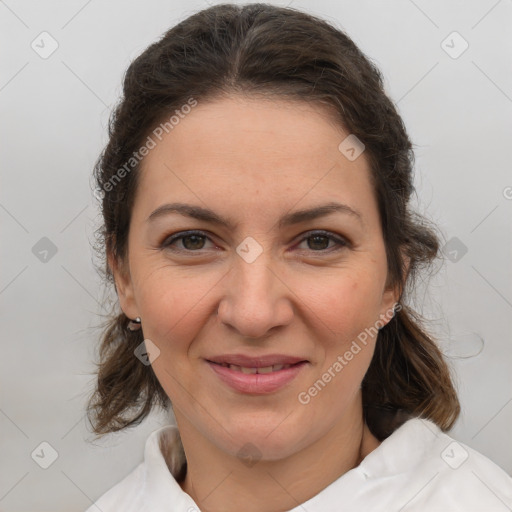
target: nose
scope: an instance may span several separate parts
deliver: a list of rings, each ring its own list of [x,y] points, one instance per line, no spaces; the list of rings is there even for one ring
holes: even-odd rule
[[[293,299],[294,295],[282,274],[284,273],[279,270],[280,266],[274,263],[263,253],[254,261],[249,263],[242,258],[237,256],[233,265],[223,281],[224,285],[223,294],[218,307],[218,315],[221,322],[233,329],[242,337],[256,339],[268,336],[271,330],[286,326],[291,323],[294,314]]]

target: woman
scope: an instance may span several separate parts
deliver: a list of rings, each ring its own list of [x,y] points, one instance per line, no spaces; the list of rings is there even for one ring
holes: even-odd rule
[[[106,277],[115,283],[120,309],[102,338],[97,389],[88,409],[95,433],[102,435],[141,423],[155,405],[172,408],[177,423],[154,432],[147,441],[144,462],[92,506],[90,511],[216,511],[437,510],[500,510],[512,506],[512,479],[489,459],[446,435],[461,410],[448,368],[436,345],[406,301],[418,271],[434,261],[440,248],[435,230],[409,208],[413,185],[411,144],[398,113],[384,91],[380,74],[346,35],[325,22],[297,10],[254,4],[241,7],[225,4],[203,10],[175,26],[130,65],[124,80],[124,95],[112,118],[109,142],[95,168],[104,221],[101,243],[106,257]]]

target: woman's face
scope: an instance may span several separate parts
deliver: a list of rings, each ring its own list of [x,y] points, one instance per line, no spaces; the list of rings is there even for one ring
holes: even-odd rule
[[[348,135],[321,111],[306,104],[235,97],[198,105],[158,142],[144,159],[130,225],[127,271],[114,270],[122,309],[130,318],[141,317],[144,337],[160,350],[152,368],[172,402],[179,427],[191,429],[233,456],[248,442],[257,447],[262,457],[270,460],[285,457],[317,441],[352,411],[360,397],[360,384],[372,358],[376,328],[386,324],[398,295],[385,288],[387,269],[385,248],[365,154],[339,149],[340,144]],[[327,204],[340,204],[339,209],[308,214]],[[172,211],[171,202],[187,206],[189,213]],[[221,366],[222,361],[251,369]],[[279,370],[278,363],[295,365]]]

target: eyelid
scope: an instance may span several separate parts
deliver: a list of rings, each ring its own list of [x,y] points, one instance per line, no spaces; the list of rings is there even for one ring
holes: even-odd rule
[[[300,235],[299,243],[301,243],[305,240],[316,235],[320,236],[324,236],[336,242],[338,249],[342,249],[344,247],[349,247],[353,244],[344,236],[327,230],[318,229],[314,229],[305,232]],[[320,254],[330,252],[336,249],[335,247],[333,248],[317,251],[310,250],[314,253],[316,252]]]
[[[348,247],[352,246],[351,242],[347,237],[327,230],[317,229],[313,229],[300,234],[296,244],[300,244],[309,238],[315,236],[324,236],[336,243],[336,245],[328,249],[318,250],[319,251],[309,250],[313,253],[325,254]],[[200,230],[187,230],[183,231],[179,231],[165,237],[159,246],[164,249],[169,248],[173,242],[178,241],[186,237],[195,235],[204,237],[214,243],[208,231]],[[199,253],[204,249],[199,249],[195,251],[184,249],[169,249],[176,252],[193,253]]]
[[[186,230],[184,231],[179,231],[172,234],[164,237],[163,241],[159,245],[164,249],[170,246],[172,242],[178,241],[186,237],[195,235],[199,236],[204,237],[208,239],[214,243],[212,239],[211,240],[212,235],[208,231],[200,230]],[[194,251],[188,250],[176,249],[176,251],[181,252],[187,252],[191,253],[196,252],[200,252],[201,250]]]

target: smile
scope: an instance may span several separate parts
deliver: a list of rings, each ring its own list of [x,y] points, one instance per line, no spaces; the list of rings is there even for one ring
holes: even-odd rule
[[[218,363],[211,361],[207,361],[208,366],[212,369],[214,374],[223,384],[240,393],[247,394],[265,394],[275,392],[291,384],[309,363],[304,361],[293,364],[276,364],[271,366],[253,367],[247,367],[225,363]]]
[[[255,368],[238,366],[233,364],[223,363],[216,363],[222,366],[228,368],[235,371],[241,372],[245,374],[264,374],[273,372],[278,371],[289,368],[293,365],[290,364],[278,364],[270,366],[265,367],[261,367]]]

